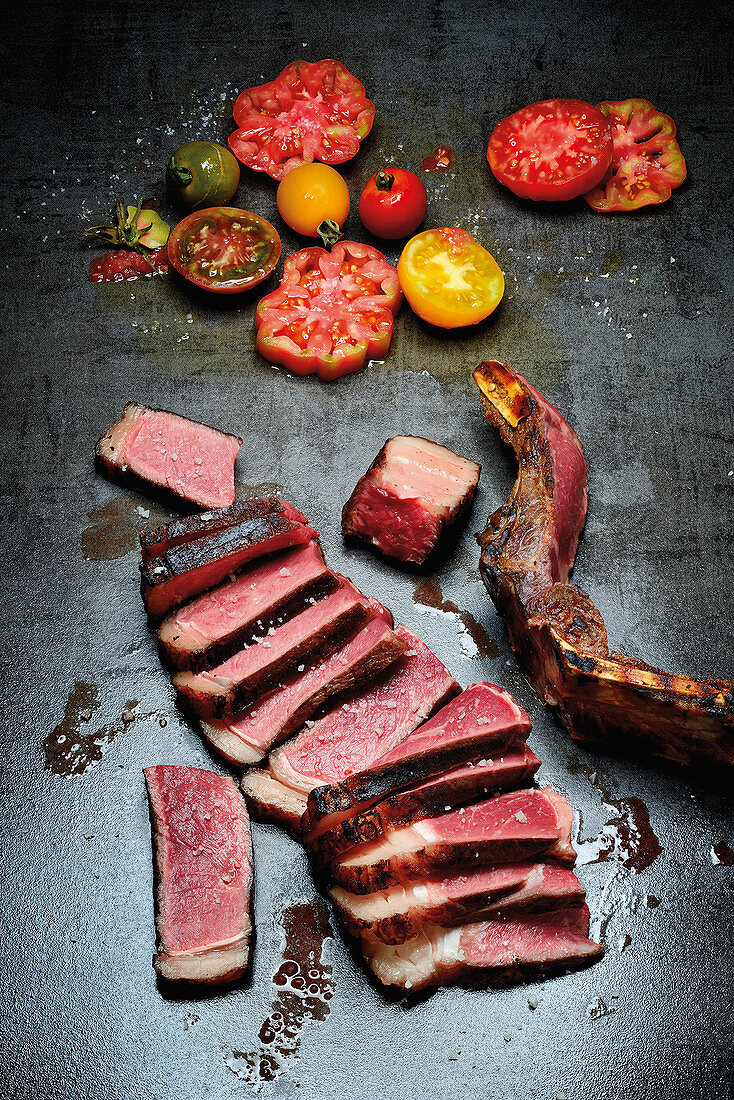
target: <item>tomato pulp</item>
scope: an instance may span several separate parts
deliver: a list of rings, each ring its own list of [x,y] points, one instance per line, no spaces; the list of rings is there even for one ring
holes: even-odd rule
[[[401,287],[411,307],[423,320],[443,328],[455,328],[477,323],[489,316],[499,303],[504,292],[504,277],[494,258],[466,231],[457,227],[443,227],[419,233],[407,243],[400,257],[397,269]]]
[[[357,154],[360,142],[371,131],[375,112],[374,104],[366,98],[364,86],[338,61],[324,60],[311,64],[301,61],[289,64],[275,80],[243,91],[235,102],[234,116],[238,129],[228,138],[230,147],[242,163],[257,171],[263,171],[280,181],[292,167],[317,160],[331,165],[345,162]]]
[[[372,176],[363,190],[359,203],[359,217],[369,232],[376,236],[387,239],[397,239],[405,237],[414,232],[423,220],[427,210],[427,197],[425,187],[420,179],[411,172],[401,169],[383,169]]]
[[[263,357],[300,375],[317,374],[322,380],[331,380],[362,367],[369,357],[383,357],[389,348],[393,327],[393,320],[402,299],[397,274],[377,248],[351,241],[339,241],[330,252],[314,245],[286,258],[281,285],[261,300],[256,310],[257,348]]]
[[[532,104],[501,120],[495,128],[488,145],[487,158],[491,169],[497,180],[521,198],[546,201],[566,201],[586,193],[599,184],[606,174],[612,159],[612,133],[607,119],[599,109],[582,101],[570,99],[553,99]]]
[[[147,276],[166,274],[169,269],[167,251],[164,246],[145,254],[126,250],[121,250],[103,255],[92,260],[89,271],[90,279],[95,282],[118,282],[137,278],[142,275]]]
[[[191,213],[172,230],[168,244],[168,255],[171,263],[184,278],[201,288],[218,293],[237,293],[260,283],[274,270],[280,256],[281,244],[276,229],[263,218],[244,210],[226,207],[215,207]]]
[[[686,164],[675,137],[676,131],[675,122],[668,116],[660,113],[648,100],[630,99],[622,102],[602,102],[597,106],[610,123],[613,142],[613,154],[608,172],[600,185],[585,195],[586,202],[597,212],[627,211],[668,201],[672,190],[680,186],[686,176]]]

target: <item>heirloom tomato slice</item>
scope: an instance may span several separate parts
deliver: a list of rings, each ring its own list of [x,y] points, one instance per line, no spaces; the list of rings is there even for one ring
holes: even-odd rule
[[[261,300],[256,310],[257,348],[263,357],[300,375],[316,374],[327,381],[361,368],[369,357],[383,357],[389,348],[393,327],[393,320],[402,299],[397,273],[376,248],[351,241],[339,241],[330,253],[316,245],[299,251],[286,258],[281,285]]]
[[[281,243],[277,231],[266,219],[242,209],[227,207],[214,207],[191,213],[178,224],[171,233],[168,243],[168,257],[175,269],[186,279],[201,288],[217,293],[238,293],[259,284],[273,271],[280,257]]]
[[[443,328],[456,328],[478,323],[490,315],[499,303],[504,293],[504,276],[494,258],[464,229],[457,227],[444,227],[420,232],[405,245],[398,263],[398,273],[401,287],[411,308],[425,321]]]
[[[316,160],[332,165],[345,162],[357,154],[360,142],[371,131],[375,112],[374,104],[366,98],[364,86],[338,61],[325,60],[314,63],[299,61],[289,64],[274,81],[242,91],[235,103],[234,116],[238,129],[229,136],[229,145],[240,161],[256,171],[263,171],[278,181],[293,167]]]
[[[576,99],[552,99],[532,104],[501,120],[491,135],[486,158],[495,177],[517,195],[525,199],[549,201],[566,201],[586,193],[602,180],[611,162],[612,154],[611,130],[606,118],[598,108]]]
[[[600,185],[584,196],[589,205],[597,212],[627,211],[668,201],[672,190],[680,186],[686,176],[686,164],[675,137],[677,128],[670,117],[657,111],[650,101],[642,99],[631,99],[620,102],[602,102],[598,106],[610,123],[613,145],[611,166]]]

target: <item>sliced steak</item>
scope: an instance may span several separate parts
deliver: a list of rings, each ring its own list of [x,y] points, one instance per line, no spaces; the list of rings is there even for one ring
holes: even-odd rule
[[[558,709],[560,719],[575,739],[599,742],[605,750],[641,750],[680,763],[698,762],[734,765],[734,683],[730,680],[697,680],[667,673],[618,653],[610,652],[603,618],[587,594],[568,581],[587,507],[587,472],[582,445],[559,412],[522,377],[504,364],[488,360],[474,372],[488,418],[515,453],[519,472],[507,501],[491,516],[479,540],[482,550],[479,571],[498,610],[504,619],[515,656],[542,700]]]
[[[399,944],[419,935],[425,922],[449,926],[492,917],[541,912],[577,907],[584,903],[586,893],[572,870],[550,863],[520,863],[479,870],[464,876],[426,879],[413,885],[396,886],[384,893],[361,895],[352,894],[339,887],[332,887],[330,893],[343,924],[352,935],[359,936],[369,933],[386,944]]]
[[[471,686],[447,704],[433,717],[369,767],[349,776],[340,782],[321,786],[310,793],[304,832],[309,839],[366,809],[385,795],[436,775],[464,763],[475,762],[525,742],[531,728],[529,717],[510,695],[495,685],[484,683]]]
[[[264,769],[253,769],[245,773],[241,784],[249,810],[253,817],[260,821],[270,822],[282,826],[296,839],[300,839],[301,819],[306,807],[306,795],[288,787],[276,780]]]
[[[215,748],[232,763],[239,766],[258,763],[271,747],[297,732],[327,699],[338,693],[367,683],[404,653],[409,645],[391,629],[392,620],[375,600],[369,603],[380,612],[341,647],[302,674],[297,673],[246,709],[229,719],[201,722],[202,733]]]
[[[124,408],[122,418],[97,442],[96,453],[97,466],[106,474],[116,480],[129,481],[148,489],[161,490],[191,504],[205,508],[218,508],[233,504],[235,495],[234,478],[234,463],[243,441],[240,437],[225,433],[173,413],[129,403]]]
[[[571,844],[573,813],[565,799],[549,788],[523,790],[500,795],[486,801],[385,833],[377,842],[356,848],[344,858],[328,865],[333,881],[353,893],[362,894],[384,890],[399,884],[436,876],[441,871],[459,872],[499,863],[515,862],[540,857],[573,867],[575,852]]]
[[[309,526],[305,516],[290,503],[273,497],[236,502],[228,507],[206,512],[196,513],[176,518],[151,530],[141,532],[139,536],[142,557],[144,561],[161,555],[171,548],[220,533],[243,522],[278,513],[282,519]],[[314,531],[311,537],[318,538]]]
[[[307,543],[318,535],[295,509],[274,498],[248,502],[242,518],[235,524],[189,540],[172,543],[160,553],[143,561],[141,565],[141,591],[146,608],[152,618],[161,618],[179,604],[215,586],[251,561],[286,548]]]
[[[244,803],[233,779],[206,770],[183,766],[161,765],[144,769],[151,807],[157,884],[156,895],[156,921],[159,947],[153,965],[160,976],[170,981],[193,982],[226,982],[242,976],[248,967],[252,923],[251,919],[252,853],[249,821]]]
[[[213,667],[225,660],[271,626],[278,617],[285,618],[304,608],[306,598],[325,595],[338,586],[335,574],[326,567],[320,547],[312,541],[284,552],[242,572],[177,609],[163,621],[158,630],[159,647],[165,664],[175,669],[199,670]]]
[[[334,574],[339,583],[336,590],[322,599],[310,604],[291,619],[268,631],[267,635],[212,669],[197,673],[186,671],[175,673],[172,684],[195,712],[205,717],[220,717],[234,714],[276,684],[280,678],[294,671],[305,671],[305,663],[329,654],[374,616],[374,612],[368,601],[349,581]]]
[[[342,513],[342,531],[345,537],[357,537],[372,544],[383,553],[402,561],[422,563],[434,548],[446,527],[456,522],[468,507],[474,497],[481,469],[479,464],[456,454],[447,448],[425,439],[409,436],[399,436],[388,440],[366,474],[360,479]]]
[[[430,986],[455,982],[508,984],[592,963],[603,954],[603,947],[588,938],[589,911],[586,905],[562,911],[529,916],[487,920],[449,929],[433,924],[424,924],[420,936],[399,945],[387,945],[367,932],[362,941],[363,955],[380,983],[414,991]]]
[[[488,759],[461,765],[415,786],[390,794],[363,812],[344,820],[309,839],[309,852],[317,863],[328,861],[361,844],[374,842],[389,830],[440,814],[469,803],[486,800],[491,794],[526,786],[530,782],[540,766],[540,759],[524,744]]]

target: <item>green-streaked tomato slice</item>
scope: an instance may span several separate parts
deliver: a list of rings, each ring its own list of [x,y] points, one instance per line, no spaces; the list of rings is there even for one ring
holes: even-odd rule
[[[168,244],[169,261],[183,277],[199,287],[217,293],[237,293],[259,284],[274,270],[280,256],[281,244],[277,231],[266,219],[248,211],[227,207],[214,207],[191,213],[172,230]]]

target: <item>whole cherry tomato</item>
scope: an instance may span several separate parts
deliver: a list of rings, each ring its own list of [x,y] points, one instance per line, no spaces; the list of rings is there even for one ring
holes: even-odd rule
[[[323,163],[315,162],[292,168],[284,177],[278,187],[276,200],[279,211],[285,222],[298,233],[310,237],[321,236],[325,243],[334,244],[339,237],[341,228],[348,216],[350,208],[350,195],[346,183],[336,170]]]
[[[383,169],[373,175],[363,190],[359,203],[359,217],[369,232],[376,236],[387,239],[397,239],[405,237],[414,232],[423,220],[427,209],[427,197],[425,188],[421,180],[411,172],[403,169]]]
[[[227,204],[233,197],[239,184],[240,176],[239,164],[230,150],[216,143],[207,141],[194,141],[183,144],[171,156],[166,172],[166,180],[172,196],[181,207],[190,210]]]

